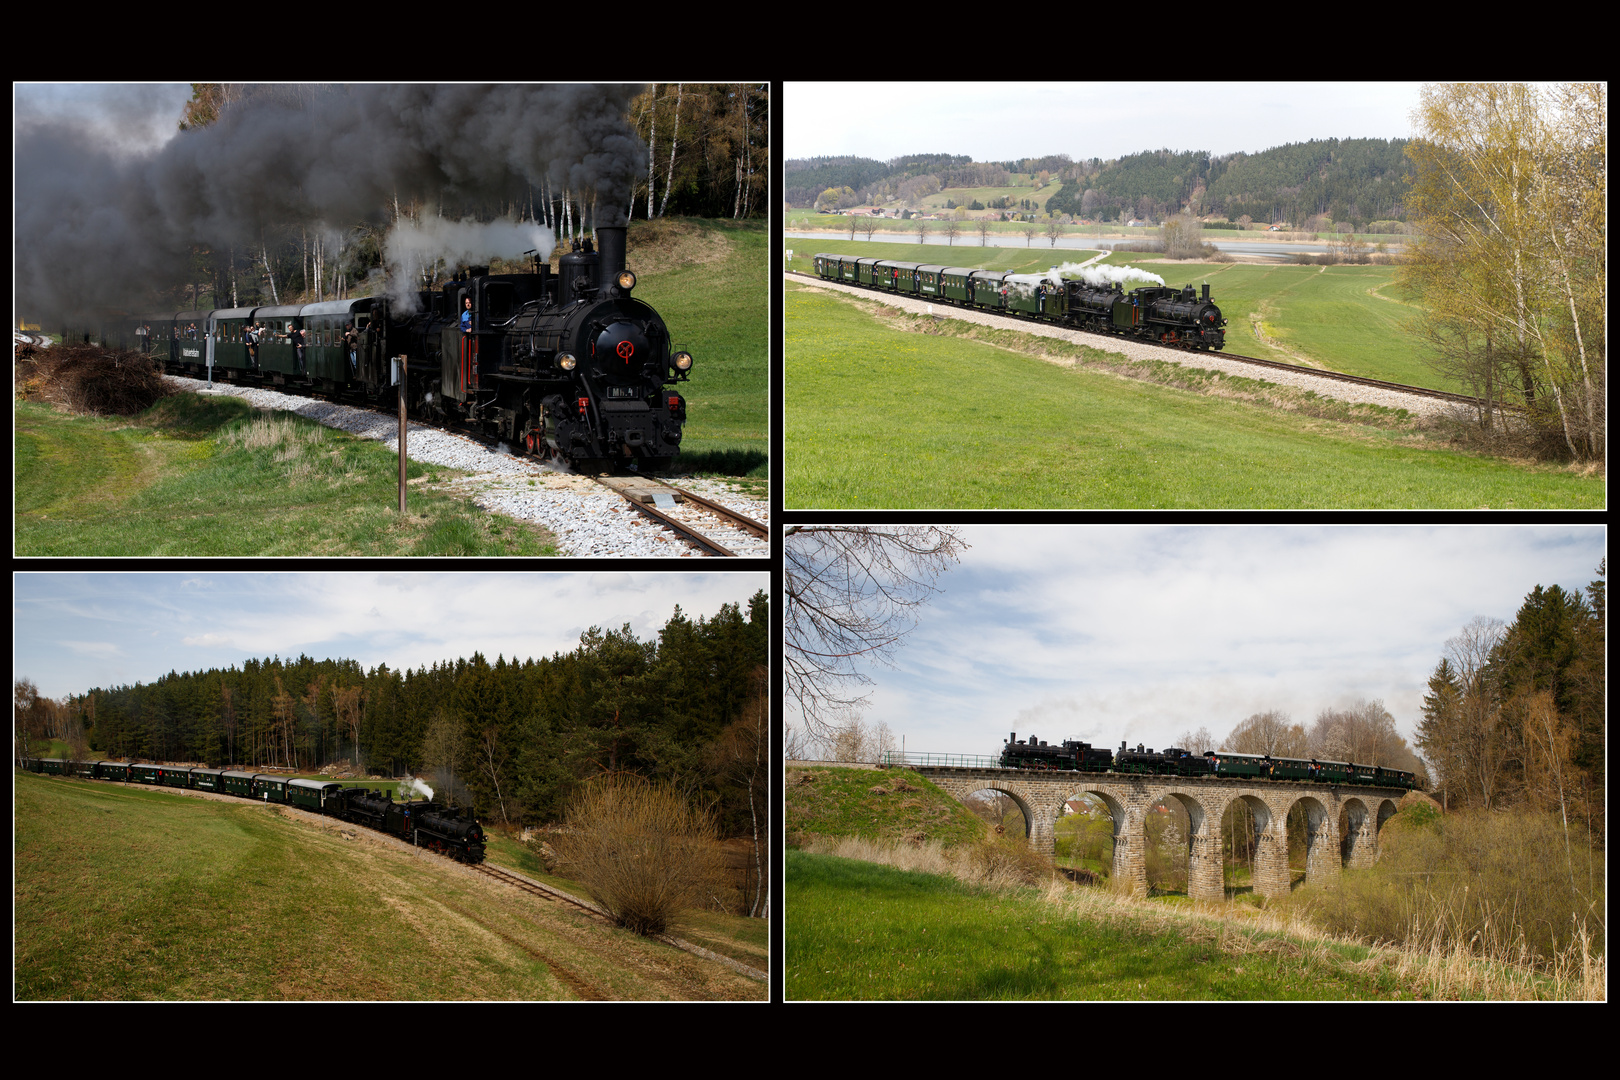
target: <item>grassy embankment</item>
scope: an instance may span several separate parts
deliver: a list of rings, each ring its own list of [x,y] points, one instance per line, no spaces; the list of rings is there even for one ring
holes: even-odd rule
[[[471,874],[448,860],[401,851],[363,829],[306,823],[255,803],[201,799],[154,790],[19,773],[15,777],[15,996],[20,999],[260,999],[349,1000],[573,999],[660,1000],[763,999],[765,987],[721,965],[618,929],[571,905],[548,902]],[[702,914],[689,936],[755,966],[764,966],[764,921]],[[515,842],[501,838],[492,845],[490,860],[532,873],[514,854]],[[584,895],[578,883],[544,876],[568,892]]]
[[[1181,896],[1131,900],[1099,887],[1076,886],[1015,866],[1023,876],[996,871],[1017,862],[980,839],[905,841],[937,819],[942,792],[913,777],[923,794],[894,795],[893,773],[819,768],[809,784],[788,775],[787,820],[791,848],[786,854],[785,980],[788,999],[1074,999],[1105,1000],[1529,998],[1602,995],[1602,966],[1583,981],[1567,969],[1557,976],[1475,958],[1456,948],[1398,950],[1366,946],[1312,927],[1299,892],[1274,912],[1266,905],[1196,904]]]
[[[1130,363],[1115,354],[1012,330],[906,315],[878,303],[789,282],[786,287],[785,504],[790,507],[1151,507],[1168,508],[1601,507],[1606,499],[1603,476],[1463,453],[1425,438],[1405,411],[1343,403],[1266,383],[1162,362]]]
[[[456,470],[409,462],[407,512],[402,521],[397,509],[397,455],[377,442],[354,437],[289,413],[261,413],[239,398],[172,395],[134,418],[73,416],[39,403],[14,403],[16,462],[16,550],[19,555],[555,555],[549,531],[482,510],[466,499],[427,486],[464,474]]]
[[[655,307],[668,326],[675,346],[692,352],[694,363],[690,380],[677,386],[689,404],[678,470],[763,481],[768,475],[769,431],[769,229],[766,222],[686,219],[631,223],[627,264],[639,276],[634,296]],[[766,496],[762,483],[744,485],[761,498]]]

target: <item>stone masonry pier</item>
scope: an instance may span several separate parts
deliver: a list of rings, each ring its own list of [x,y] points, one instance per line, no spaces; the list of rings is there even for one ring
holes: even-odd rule
[[[1112,816],[1114,833],[1113,882],[1139,895],[1147,892],[1145,866],[1146,814],[1159,799],[1179,801],[1190,819],[1188,873],[1189,894],[1193,899],[1224,900],[1221,825],[1228,807],[1241,799],[1254,815],[1257,839],[1253,879],[1256,894],[1282,897],[1290,891],[1286,829],[1289,810],[1303,802],[1306,814],[1307,884],[1336,885],[1342,865],[1364,869],[1374,862],[1378,829],[1395,813],[1402,793],[1388,788],[1262,780],[1245,777],[1184,777],[1136,774],[1025,771],[1012,769],[929,766],[908,766],[962,801],[976,791],[993,790],[1011,797],[1024,813],[1031,849],[1051,857],[1055,851],[1055,826],[1067,801],[1089,794],[1104,802]],[[1341,809],[1347,812],[1348,835],[1339,836]]]

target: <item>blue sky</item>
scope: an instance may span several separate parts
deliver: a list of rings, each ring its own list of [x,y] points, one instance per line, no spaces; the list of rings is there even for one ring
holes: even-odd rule
[[[782,95],[785,159],[848,154],[884,161],[901,155],[923,153],[967,154],[977,161],[994,161],[1067,152],[1073,159],[1110,158],[1161,148],[1214,153],[1256,152],[1287,143],[1330,138],[1410,138],[1410,115],[1419,103],[1420,83],[1161,83],[908,83],[901,86],[858,81],[835,83],[786,82]]]
[[[908,750],[993,755],[1011,730],[1053,741],[1074,737],[1113,749],[1123,739],[1158,747],[1201,725],[1220,738],[1251,713],[1279,708],[1307,727],[1321,709],[1381,698],[1409,742],[1429,677],[1448,640],[1477,614],[1510,622],[1534,585],[1585,589],[1604,554],[1605,532],[1598,526],[1498,527],[1322,527],[962,526],[959,532],[973,547],[937,581],[942,591],[920,610],[920,623],[894,656],[896,668],[874,667],[869,722],[885,721]]]
[[[434,573],[19,573],[14,575],[14,675],[33,679],[42,693],[53,698],[91,688],[151,681],[168,672],[240,665],[247,657],[353,658],[369,669],[380,663],[409,668],[481,652],[489,659],[539,657],[572,650],[589,626],[617,628],[628,622],[639,639],[654,638],[678,604],[689,618],[712,618],[724,602],[746,607],[755,591],[770,589],[766,573]]]

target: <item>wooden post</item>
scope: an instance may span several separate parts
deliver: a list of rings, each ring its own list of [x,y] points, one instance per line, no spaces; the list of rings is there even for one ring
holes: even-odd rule
[[[407,432],[406,407],[406,399],[408,383],[407,370],[408,361],[407,356],[402,354],[399,358],[400,368],[399,401],[399,511],[403,516],[406,512]]]

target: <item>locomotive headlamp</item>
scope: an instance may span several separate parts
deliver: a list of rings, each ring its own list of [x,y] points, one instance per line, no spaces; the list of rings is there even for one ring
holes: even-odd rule
[[[692,367],[693,359],[690,353],[682,351],[675,354],[674,359],[674,365],[677,370],[682,371],[688,371]]]
[[[635,286],[636,280],[634,273],[627,270],[619,272],[617,279],[617,283],[620,288],[628,291]]]
[[[577,362],[575,357],[569,353],[561,353],[558,358],[558,364],[564,371],[572,371],[576,366]]]

